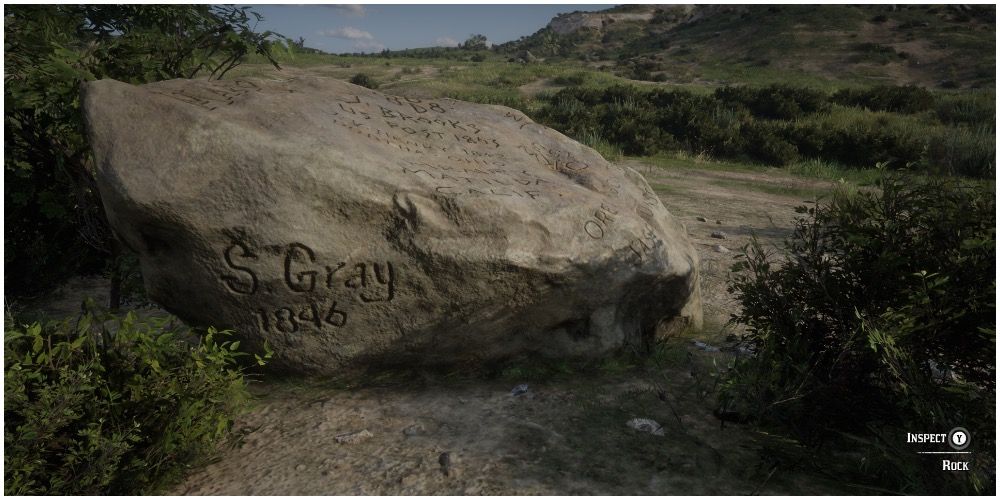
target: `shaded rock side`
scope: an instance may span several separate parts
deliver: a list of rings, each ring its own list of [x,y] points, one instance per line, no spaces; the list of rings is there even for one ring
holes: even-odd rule
[[[138,253],[149,297],[189,323],[237,329],[247,348],[259,349],[265,340],[275,352],[272,368],[305,373],[328,374],[366,363],[446,363],[487,361],[525,352],[554,356],[597,356],[627,345],[647,345],[657,330],[701,322],[696,254],[682,225],[670,215],[638,172],[608,163],[598,153],[508,108],[455,101],[394,97],[333,79],[306,78],[289,80],[171,81],[135,86],[111,80],[86,83],[83,92],[85,116],[97,164],[99,188],[117,238]]]

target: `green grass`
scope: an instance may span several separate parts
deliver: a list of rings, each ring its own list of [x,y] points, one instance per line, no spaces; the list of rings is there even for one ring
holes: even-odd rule
[[[714,159],[682,153],[675,153],[644,157],[629,157],[633,160],[670,170],[691,170],[733,172],[751,172],[785,174],[808,179],[835,181],[843,181],[861,185],[869,185],[877,179],[880,172],[876,169],[850,169],[832,163],[819,160],[809,160],[795,163],[785,167],[775,167],[766,165]]]
[[[824,188],[820,187],[798,186],[763,181],[759,182],[720,179],[709,181],[711,184],[723,187],[745,190],[761,192],[780,196],[793,197],[805,199],[814,199],[829,194],[836,186],[831,186]]]
[[[669,195],[678,194],[682,191],[676,187],[667,184],[657,183],[651,183],[651,188],[658,194],[665,195]]]

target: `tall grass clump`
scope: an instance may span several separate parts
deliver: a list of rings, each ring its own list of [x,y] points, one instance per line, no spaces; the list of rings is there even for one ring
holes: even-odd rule
[[[794,233],[781,254],[771,254],[755,241],[749,245],[730,286],[742,308],[732,319],[746,326],[745,338],[755,354],[737,359],[727,373],[720,401],[722,415],[738,415],[811,446],[862,452],[856,473],[861,481],[901,493],[992,493],[995,489],[995,194],[993,188],[945,178],[914,178],[891,174],[879,180],[876,189],[835,196],[828,204],[801,209]],[[907,444],[907,432],[947,432],[959,426],[972,432],[969,473],[957,474],[942,471],[940,456],[916,454],[933,447]]]
[[[181,339],[188,334],[160,319],[141,320],[131,313],[121,316],[91,312],[62,322],[18,324],[8,316],[5,322],[4,345],[5,376],[4,399],[4,493],[11,495],[123,495],[155,493],[179,478],[186,467],[210,455],[219,441],[228,435],[235,416],[249,399],[242,370],[237,364],[239,342],[228,339],[230,332],[208,329],[198,341],[190,343]]]
[[[929,134],[924,152],[924,158],[930,171],[940,173],[988,179],[994,177],[995,169],[996,147],[994,127],[984,125],[975,128],[967,127],[942,127]]]
[[[967,125],[975,127],[988,127],[991,131],[995,128],[996,106],[996,95],[992,92],[977,91],[954,94],[946,94],[939,96],[934,111],[939,120],[943,123],[951,125]]]
[[[608,141],[597,132],[592,131],[581,137],[581,142],[586,145],[594,149],[607,160],[613,162],[620,161],[624,155],[622,150],[615,144]]]

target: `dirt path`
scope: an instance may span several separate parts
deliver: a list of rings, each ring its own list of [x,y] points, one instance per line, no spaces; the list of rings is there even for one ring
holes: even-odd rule
[[[719,346],[728,332],[724,324],[734,304],[725,287],[733,257],[754,231],[769,245],[788,237],[799,197],[766,192],[788,188],[822,187],[819,183],[760,173],[660,169],[630,162],[646,176],[669,210],[684,222],[702,260],[702,280],[707,328],[693,337],[676,339],[649,362],[633,365],[614,359],[592,369],[541,377],[529,367],[514,367],[493,378],[428,375],[331,382],[256,382],[250,386],[257,398],[249,412],[238,418],[235,428],[243,435],[238,444],[223,450],[214,462],[193,470],[186,480],[167,493],[185,495],[482,494],[527,495],[531,494],[686,495],[719,494],[847,494],[847,490],[812,471],[776,470],[748,427],[722,423],[711,414],[714,407],[712,361],[724,364],[732,353],[699,351],[691,342],[694,337]],[[663,436],[638,431],[625,425],[632,418],[650,418],[662,426]],[[50,307],[68,311],[80,304],[72,291],[61,294]],[[93,280],[81,281],[79,293],[99,293]],[[527,393],[512,396],[511,389],[522,382],[530,384]],[[711,237],[715,230],[726,232],[725,240]]]
[[[665,169],[635,162],[625,162],[643,174],[671,213],[683,221],[700,256],[703,302],[707,329],[718,331],[716,337],[723,337],[733,328],[724,325],[737,304],[727,290],[732,264],[754,234],[766,248],[775,248],[792,235],[797,206],[809,204],[815,199],[802,193],[810,191],[823,192],[834,186],[831,182],[810,180],[773,173],[675,169]],[[717,232],[723,233],[724,238],[712,237]],[[774,194],[787,189],[789,194]]]

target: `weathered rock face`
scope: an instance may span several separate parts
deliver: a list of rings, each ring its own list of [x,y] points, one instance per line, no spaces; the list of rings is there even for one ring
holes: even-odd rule
[[[139,255],[149,297],[190,323],[236,328],[250,348],[267,341],[276,354],[271,367],[327,375],[355,364],[476,362],[528,352],[557,356],[595,356],[626,345],[647,343],[658,329],[701,321],[696,255],[681,224],[668,213],[639,173],[608,163],[595,152],[511,109],[456,101],[404,99],[327,78],[282,81],[244,80],[218,82],[175,80],[137,87],[108,79],[85,85],[84,109],[98,167],[98,181],[110,222],[119,238]]]

